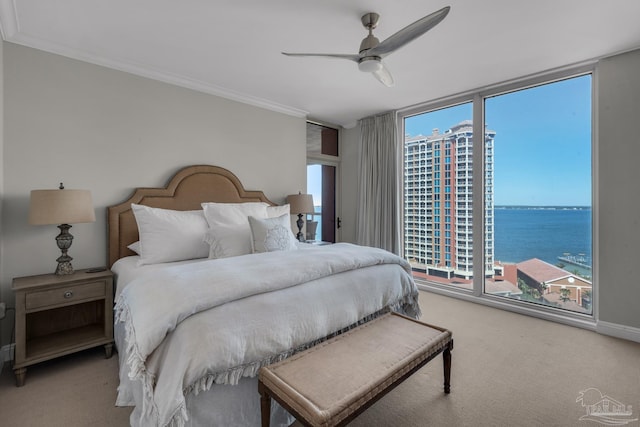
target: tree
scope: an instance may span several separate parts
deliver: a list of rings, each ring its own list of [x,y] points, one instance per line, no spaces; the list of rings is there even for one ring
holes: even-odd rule
[[[520,290],[524,292],[526,292],[528,291],[528,287],[524,280],[520,278],[517,278],[517,285]]]
[[[570,290],[566,288],[562,288],[560,291],[560,299],[564,302],[566,302],[570,300]]]

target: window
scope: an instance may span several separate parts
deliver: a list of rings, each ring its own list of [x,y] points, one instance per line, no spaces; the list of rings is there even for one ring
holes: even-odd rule
[[[415,277],[450,286],[472,289],[472,263],[466,261],[471,254],[471,245],[464,239],[468,238],[458,230],[457,245],[452,255],[450,246],[440,244],[440,239],[420,239],[416,232],[423,227],[428,230],[427,234],[438,235],[440,230],[450,233],[465,216],[466,212],[459,209],[458,203],[468,198],[450,186],[451,166],[455,165],[455,170],[469,171],[471,165],[460,161],[458,157],[451,154],[458,153],[460,136],[471,131],[471,123],[468,119],[472,113],[472,103],[466,103],[431,112],[407,117],[404,124],[406,137],[404,143],[405,160],[404,181],[405,194],[404,205],[404,229],[405,241],[412,241],[411,245],[405,245],[405,257],[411,262]],[[432,194],[438,208],[441,200],[445,200],[445,216],[431,216],[412,213],[414,205],[410,198],[415,192],[423,189]],[[433,146],[433,155],[422,159],[419,166],[433,169],[438,177],[445,176],[445,185],[441,186],[440,178],[429,181],[420,180],[407,165],[409,154],[430,150]],[[462,182],[470,185],[471,173]],[[445,147],[444,151],[439,150],[441,146]]]
[[[457,103],[403,113],[405,165],[404,174],[404,227],[405,243],[405,253],[419,282],[458,292],[466,292],[477,298],[498,298],[503,301],[567,313],[592,314],[592,276],[591,272],[592,240],[592,122],[592,75],[586,72],[576,76],[557,76],[551,81],[528,82],[526,86],[511,85],[457,99]],[[425,151],[431,147],[433,156],[420,159],[419,166],[436,170],[447,178],[442,186],[436,186],[434,180],[419,180],[406,163],[409,153]],[[445,216],[431,217],[414,210],[414,196],[423,190],[446,203]],[[435,237],[434,230],[446,230],[453,237],[443,245]],[[483,138],[473,138],[473,131],[484,131]],[[426,235],[419,236],[416,229],[426,229]],[[476,125],[474,118],[485,121]],[[441,154],[436,147],[445,147]]]
[[[486,190],[494,193],[495,263],[504,269],[504,275],[485,280],[485,293],[503,296],[590,314],[592,285],[591,260],[592,249],[591,230],[591,75],[586,75],[485,98],[485,121],[496,133],[493,145],[495,157],[487,156],[486,164],[493,166],[487,177],[492,173],[493,185],[486,184]],[[516,285],[512,290],[506,290],[505,283]]]

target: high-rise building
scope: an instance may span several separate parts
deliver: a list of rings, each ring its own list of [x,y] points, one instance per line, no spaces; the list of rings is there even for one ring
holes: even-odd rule
[[[428,136],[405,137],[404,176],[404,224],[405,256],[416,270],[435,277],[471,279],[473,275],[473,161],[473,130],[471,121],[463,121],[441,134],[437,128]],[[485,193],[484,197],[485,251],[485,275],[492,277],[494,273],[493,145],[495,131],[485,130]]]

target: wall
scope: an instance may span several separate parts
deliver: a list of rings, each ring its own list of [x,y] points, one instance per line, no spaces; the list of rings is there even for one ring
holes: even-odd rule
[[[31,226],[27,224],[29,193],[32,189],[57,188],[60,181],[66,188],[91,189],[97,219],[95,223],[73,225],[74,242],[69,252],[76,269],[106,264],[106,207],[120,202],[130,195],[135,186],[163,186],[176,171],[190,164],[210,164],[227,168],[236,174],[247,189],[262,190],[274,202],[283,203],[287,194],[293,194],[305,186],[306,175],[305,118],[294,117],[147,79],[9,43],[4,43],[4,121],[4,154],[2,169],[4,184],[1,250],[1,292],[13,306],[12,277],[53,272],[60,252],[55,243],[56,226]],[[8,344],[9,333],[5,329],[2,344]]]
[[[638,129],[638,118],[640,114],[640,50],[602,60],[597,69],[598,101],[598,133],[599,143],[598,154],[599,232],[599,321],[640,329],[640,291],[638,266],[640,262],[640,199],[637,185],[640,181],[640,168],[638,164],[640,157],[640,139]]]

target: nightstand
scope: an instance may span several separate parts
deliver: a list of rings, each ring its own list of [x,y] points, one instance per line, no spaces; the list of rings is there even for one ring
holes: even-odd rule
[[[316,246],[321,246],[334,244],[332,242],[322,241],[308,240],[303,243],[305,243]]]
[[[12,285],[15,295],[16,312],[15,329],[16,336],[14,369],[17,387],[24,385],[27,366],[64,355],[104,344],[106,358],[111,357],[113,342],[113,273],[109,270],[94,272],[86,269],[77,271],[73,274],[60,276],[52,274],[15,278]]]

